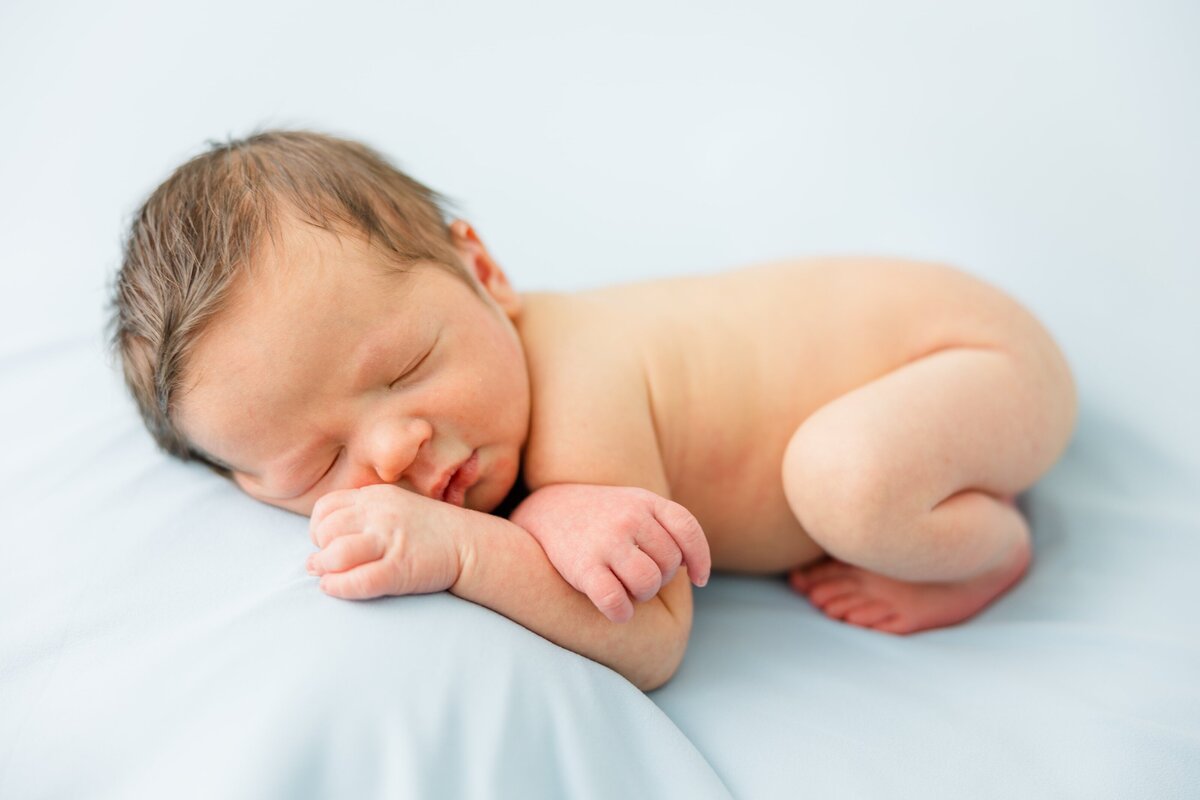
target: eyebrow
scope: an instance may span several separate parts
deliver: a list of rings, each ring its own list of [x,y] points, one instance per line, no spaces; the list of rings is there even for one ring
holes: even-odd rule
[[[193,445],[190,449],[193,455],[198,458],[209,462],[219,468],[227,470],[231,472],[239,472],[245,474],[258,476],[255,473],[233,466],[223,460],[211,455],[206,451]]]
[[[365,339],[356,350],[357,360],[353,361],[353,367],[350,373],[351,377],[351,388],[355,388],[365,385],[368,379],[372,377],[380,367],[380,363],[390,361],[389,357],[397,348],[397,343],[391,342],[389,337],[376,336]],[[402,342],[398,347],[406,349],[411,347],[411,342]]]

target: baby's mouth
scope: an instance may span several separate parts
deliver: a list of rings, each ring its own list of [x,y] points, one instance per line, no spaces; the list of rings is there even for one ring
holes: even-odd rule
[[[476,480],[478,469],[478,452],[476,449],[471,455],[452,475],[442,495],[439,499],[461,507],[464,503],[466,491]]]

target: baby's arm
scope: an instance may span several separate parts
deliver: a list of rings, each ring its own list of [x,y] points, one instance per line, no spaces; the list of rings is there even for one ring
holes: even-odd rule
[[[630,621],[620,625],[606,619],[585,595],[578,592],[561,577],[537,541],[524,529],[504,518],[463,509],[472,517],[472,524],[464,528],[460,577],[450,588],[452,594],[493,609],[558,644],[613,668],[645,692],[662,685],[673,675],[683,657],[690,632],[692,616],[692,596],[686,573],[680,571],[651,599],[637,606]]]
[[[614,668],[643,690],[656,688],[669,680],[683,657],[691,624],[691,594],[685,575],[681,572],[651,600],[639,605],[629,622],[617,625],[604,617],[587,598],[567,584],[529,533],[507,519],[431,499],[388,483],[331,492],[316,501],[310,522],[313,541],[321,550],[309,559],[309,572],[320,577],[320,589],[338,598],[357,599],[448,590],[457,595],[494,610],[558,644]]]
[[[613,622],[625,622],[633,616],[633,601],[644,602],[655,596],[683,564],[696,587],[706,585],[711,566],[710,552],[701,525],[685,507],[643,488],[582,484],[556,484],[536,490],[510,514],[509,519],[529,532],[540,544],[553,565],[571,586],[588,596],[600,611]]]

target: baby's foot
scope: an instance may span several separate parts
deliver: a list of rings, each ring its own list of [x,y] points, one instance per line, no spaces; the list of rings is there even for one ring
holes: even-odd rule
[[[954,583],[913,583],[898,580],[829,558],[791,571],[788,580],[793,589],[803,594],[827,616],[855,625],[897,634],[902,634],[951,625],[973,616],[1019,580],[1030,563],[1030,547],[1027,539],[999,567],[966,581]]]

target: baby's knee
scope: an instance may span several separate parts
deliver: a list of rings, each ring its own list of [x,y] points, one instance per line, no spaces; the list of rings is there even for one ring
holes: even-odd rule
[[[805,423],[794,433],[785,450],[782,466],[783,489],[789,506],[805,531],[826,551],[840,558],[849,558],[854,554],[875,551],[885,537],[895,537],[895,531],[887,528],[895,525],[898,516],[896,489],[883,460],[885,456],[864,434],[820,424],[809,426]]]

